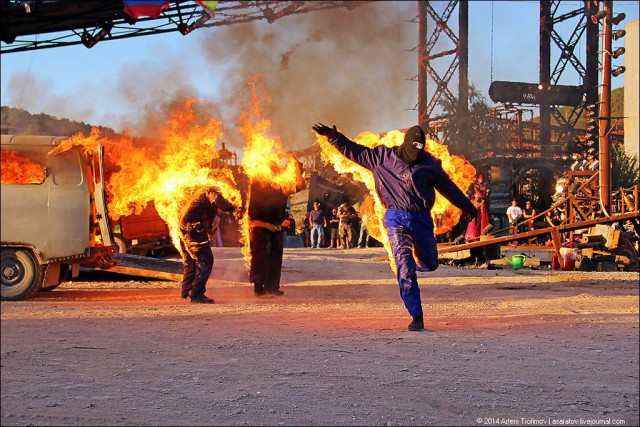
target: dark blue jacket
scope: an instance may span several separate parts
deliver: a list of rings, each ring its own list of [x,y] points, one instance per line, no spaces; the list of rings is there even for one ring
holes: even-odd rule
[[[350,140],[339,132],[335,139],[328,141],[335,147],[347,158],[373,172],[376,190],[385,209],[395,209],[410,212],[430,212],[434,204],[435,198],[435,189],[454,205],[469,214],[476,215],[477,211],[475,207],[467,197],[448,176],[442,167],[441,161],[426,152],[424,159],[415,164],[410,166],[397,156],[396,149],[383,146],[368,148]]]

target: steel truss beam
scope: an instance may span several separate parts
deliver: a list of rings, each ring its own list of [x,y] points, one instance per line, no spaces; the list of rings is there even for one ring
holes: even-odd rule
[[[430,1],[418,1],[418,23],[419,27],[418,56],[419,65],[418,70],[419,91],[418,96],[418,122],[432,137],[436,137],[436,130],[428,123],[437,121],[442,118],[433,115],[435,109],[441,101],[445,98],[452,102],[464,102],[463,108],[467,108],[468,89],[467,84],[467,56],[468,48],[466,36],[467,28],[458,28],[463,36],[459,36],[449,25],[449,21],[457,7],[464,18],[460,20],[460,27],[467,26],[466,13],[468,6],[466,2],[460,3],[456,0],[447,1],[445,9],[440,13],[434,9]],[[458,97],[457,98],[448,87],[456,70],[460,70]],[[449,58],[448,65],[444,71],[438,71],[432,61],[442,58]],[[435,83],[435,88],[429,97],[428,90],[428,78]],[[449,49],[436,51],[436,45],[448,45]],[[443,33],[447,39],[438,43]],[[427,33],[432,26],[431,34]]]
[[[2,41],[0,48],[2,54],[83,44],[89,48],[102,41],[120,39],[172,32],[180,32],[185,35],[198,28],[221,26],[260,20],[264,19],[270,23],[285,16],[341,7],[351,10],[369,1],[219,1],[213,19],[205,13],[202,7],[192,0],[173,0],[157,19],[146,17],[134,20],[124,12],[122,0],[84,0],[80,1],[60,0],[0,0],[2,16],[0,28]]]

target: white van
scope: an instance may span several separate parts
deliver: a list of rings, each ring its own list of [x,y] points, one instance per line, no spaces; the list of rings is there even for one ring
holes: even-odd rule
[[[115,264],[110,255],[117,251],[109,225],[103,178],[103,147],[99,147],[90,160],[83,158],[82,148],[75,147],[56,155],[47,154],[68,137],[17,135],[1,135],[2,182],[0,187],[1,203],[1,300],[22,300],[40,290],[50,290],[61,284],[68,276],[77,277],[80,265],[107,268]]]

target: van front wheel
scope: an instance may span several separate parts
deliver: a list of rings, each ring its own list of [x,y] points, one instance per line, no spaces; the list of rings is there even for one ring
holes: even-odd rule
[[[26,249],[1,248],[1,265],[0,269],[1,279],[1,300],[18,300],[25,299],[41,288],[44,276],[43,270],[38,263],[35,256],[31,250]]]

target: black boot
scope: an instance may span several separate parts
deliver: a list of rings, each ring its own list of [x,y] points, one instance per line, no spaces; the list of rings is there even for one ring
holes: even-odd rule
[[[260,283],[255,283],[254,286],[254,295],[257,296],[263,296],[267,294],[266,289],[265,291],[264,286]]]
[[[419,331],[424,329],[424,325],[423,316],[415,316],[417,317],[413,317],[413,321],[409,324],[408,329],[410,331]]]
[[[191,303],[209,304],[213,304],[214,302],[214,300],[204,295],[202,295],[195,297],[191,297]]]

